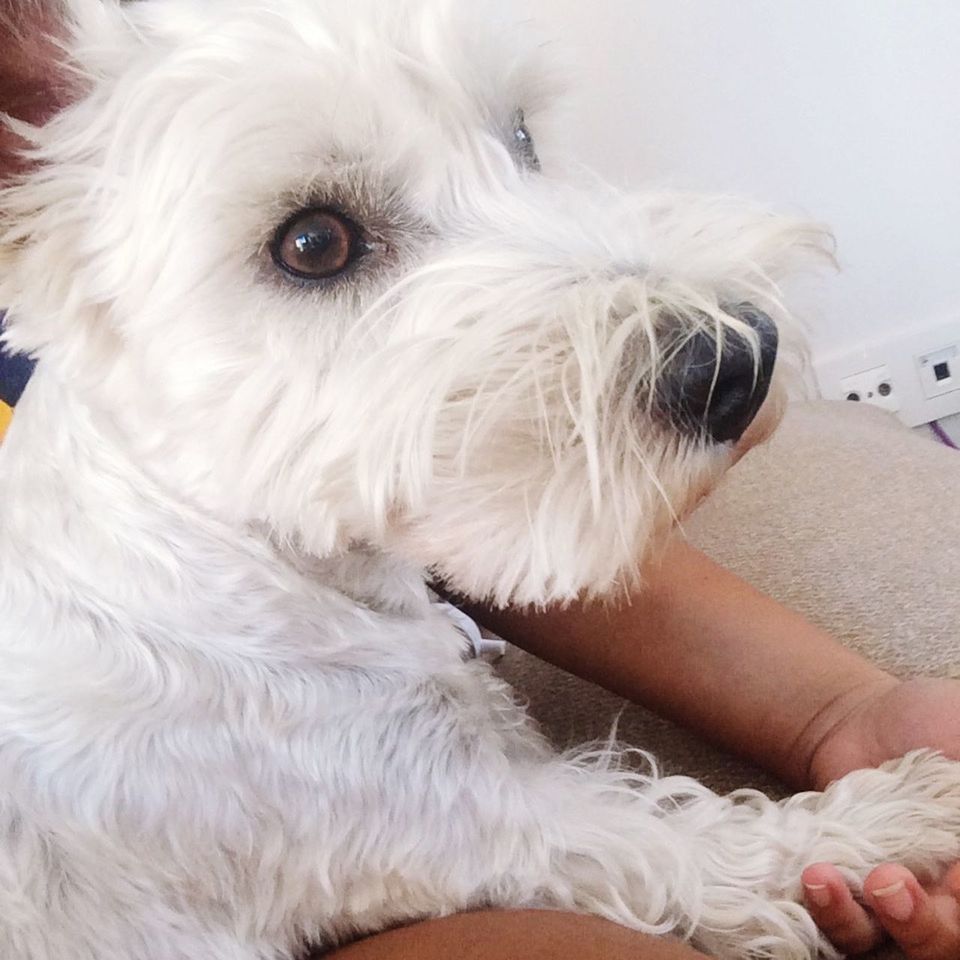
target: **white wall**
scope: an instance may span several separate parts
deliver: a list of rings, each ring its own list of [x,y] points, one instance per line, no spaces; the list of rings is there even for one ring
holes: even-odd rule
[[[542,26],[557,38],[580,72],[577,147],[581,158],[617,181],[640,185],[651,181],[679,187],[746,194],[827,221],[837,234],[844,273],[818,284],[817,303],[809,303],[815,349],[821,356],[913,323],[924,323],[954,309],[960,317],[960,0],[535,0]]]

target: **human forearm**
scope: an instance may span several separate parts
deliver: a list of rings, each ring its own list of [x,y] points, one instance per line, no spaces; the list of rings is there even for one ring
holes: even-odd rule
[[[829,731],[879,687],[895,685],[893,678],[839,644],[830,635],[758,591],[679,539],[669,547],[661,560],[647,571],[646,586],[626,605],[580,605],[542,612],[474,611],[489,626],[532,653],[644,705],[757,762],[794,785],[809,786],[817,779],[811,768],[817,748]]]

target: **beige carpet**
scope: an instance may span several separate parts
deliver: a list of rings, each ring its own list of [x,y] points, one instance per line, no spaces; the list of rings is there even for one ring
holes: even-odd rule
[[[955,635],[960,609],[954,587],[960,573],[960,454],[900,425],[894,417],[861,404],[820,402],[794,405],[772,442],[746,456],[685,526],[690,540],[722,564],[899,675],[960,673],[960,643]],[[775,792],[783,790],[771,778],[643,710],[511,648],[500,667],[556,743],[566,745],[606,735],[615,716],[624,709],[619,728],[622,739],[656,753],[668,771],[697,775],[720,791],[750,784]]]

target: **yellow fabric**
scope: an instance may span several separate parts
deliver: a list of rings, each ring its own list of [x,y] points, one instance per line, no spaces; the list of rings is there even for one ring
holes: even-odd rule
[[[9,424],[12,417],[12,409],[0,400],[0,440],[2,440],[4,434]]]

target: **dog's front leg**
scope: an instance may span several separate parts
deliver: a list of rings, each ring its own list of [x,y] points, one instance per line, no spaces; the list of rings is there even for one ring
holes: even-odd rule
[[[895,861],[920,872],[934,871],[960,855],[960,766],[934,755],[919,753],[881,769],[853,773],[821,794],[807,793],[779,803],[750,790],[722,798],[686,777],[642,778],[585,763],[558,760],[524,770],[519,783],[503,784],[491,806],[496,820],[478,817],[485,828],[473,869],[486,880],[470,899],[507,906],[537,904],[600,914],[641,931],[682,935],[717,957],[807,960],[818,955],[836,956],[801,904],[801,870],[810,863],[823,860],[837,864],[856,886],[877,863]]]
[[[537,905],[598,914],[645,933],[683,936],[718,958],[804,960],[833,952],[800,902],[802,866],[817,859],[830,859],[868,869],[876,842],[855,834],[856,813],[846,820],[837,816],[839,803],[814,795],[793,804],[779,804],[753,791],[727,798],[686,777],[645,778],[588,762],[557,760],[525,775],[529,791],[518,795],[511,784],[500,791],[499,811],[510,815],[485,835],[488,864],[502,862],[503,872],[489,877],[489,889],[478,893],[481,900],[503,906]]]

